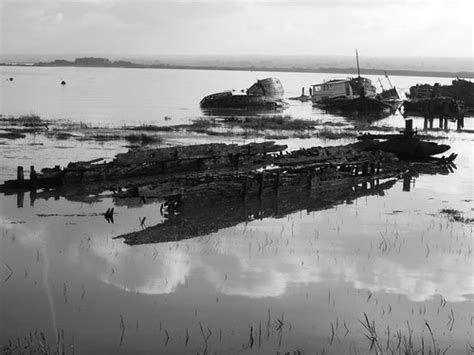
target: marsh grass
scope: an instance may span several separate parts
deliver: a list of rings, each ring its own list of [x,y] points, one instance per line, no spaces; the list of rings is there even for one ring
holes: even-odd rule
[[[227,125],[256,130],[303,130],[314,129],[315,123],[313,120],[297,119],[293,118],[289,115],[282,116],[278,115],[272,116],[248,116],[242,117],[236,116],[226,117],[222,119],[222,122]]]
[[[3,354],[64,354],[69,353],[74,354],[75,347],[73,339],[66,347],[66,343],[64,329],[58,329],[55,340],[48,339],[42,331],[36,330],[21,338],[17,337],[8,341],[8,343],[0,347],[0,353]],[[66,351],[67,348],[70,351]]]
[[[358,133],[354,131],[344,130],[336,130],[326,127],[322,128],[322,129],[317,131],[317,136],[321,138],[330,139],[331,139],[354,138],[358,136]]]
[[[365,337],[370,341],[369,351],[378,355],[387,354],[420,355],[442,355],[446,354],[450,347],[442,350],[437,343],[433,332],[428,322],[424,323],[428,330],[430,335],[430,339],[426,341],[422,335],[419,342],[415,340],[412,329],[408,321],[406,335],[400,329],[395,332],[391,331],[389,325],[387,328],[387,338],[385,347],[382,344],[382,340],[377,332],[376,325],[374,320],[370,321],[366,313],[364,313],[364,319],[359,321],[363,328]],[[391,338],[390,334],[394,334]]]
[[[448,219],[454,222],[461,222],[459,223],[469,224],[474,223],[474,219],[464,217],[462,212],[459,211],[454,209],[446,208],[448,209],[444,209],[440,210],[440,214],[445,215],[449,218]]]

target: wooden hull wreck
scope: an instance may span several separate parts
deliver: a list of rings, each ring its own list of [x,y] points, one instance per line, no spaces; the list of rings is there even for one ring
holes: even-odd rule
[[[279,79],[275,78],[268,78],[259,80],[244,92],[243,89],[241,92],[227,91],[217,93],[206,96],[199,102],[202,109],[235,109],[244,110],[248,109],[252,110],[256,109],[271,110],[279,110],[284,108],[288,105],[282,100],[284,93],[284,89]]]

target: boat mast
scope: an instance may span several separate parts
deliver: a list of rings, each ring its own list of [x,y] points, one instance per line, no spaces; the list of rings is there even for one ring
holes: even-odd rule
[[[358,76],[360,79],[360,74],[359,61],[357,47],[356,49],[356,54],[357,68]]]
[[[390,80],[386,71],[384,71],[385,75],[385,76],[387,79],[389,83],[391,89],[392,87],[393,89],[393,86]]]
[[[358,76],[359,94],[361,98],[364,98],[365,96],[365,90],[364,85],[360,76],[360,70],[359,65],[358,52],[356,47],[356,54],[357,68]]]

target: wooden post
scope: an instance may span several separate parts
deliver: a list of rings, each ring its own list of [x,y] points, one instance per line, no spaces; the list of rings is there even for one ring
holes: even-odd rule
[[[306,88],[302,87],[302,91],[301,96],[304,96],[305,89]]]
[[[22,166],[18,166],[17,169],[17,180],[20,181],[24,181],[24,173],[23,168]]]
[[[411,180],[411,176],[407,174],[406,173],[403,177],[403,191],[408,192],[410,191]]]
[[[34,168],[34,166],[30,166],[30,181],[32,182],[36,181],[37,177],[37,174]]]
[[[408,119],[406,120],[405,121],[405,135],[411,135],[413,132],[413,121],[412,119]]]

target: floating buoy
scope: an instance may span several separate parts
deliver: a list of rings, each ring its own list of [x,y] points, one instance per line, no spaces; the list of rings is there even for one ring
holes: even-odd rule
[[[10,76],[9,81],[13,81],[13,78],[11,77]]]
[[[66,83],[63,79],[61,82],[61,85],[66,85]]]

